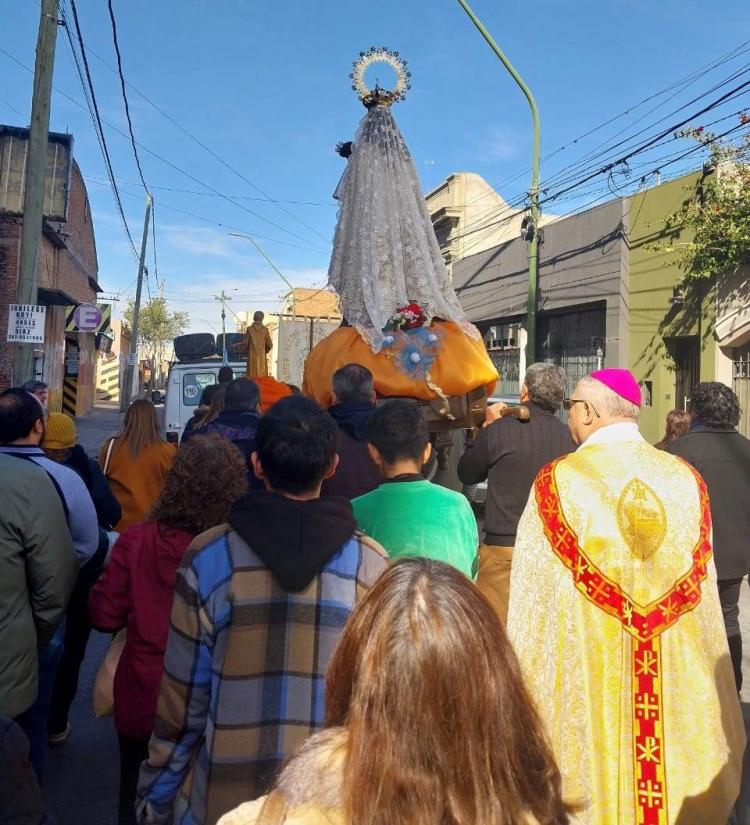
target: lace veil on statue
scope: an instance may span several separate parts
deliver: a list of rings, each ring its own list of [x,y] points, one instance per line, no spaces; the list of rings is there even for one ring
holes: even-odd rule
[[[449,278],[411,156],[387,103],[374,103],[369,109],[359,126],[347,167],[334,194],[340,205],[328,278],[329,285],[339,294],[344,317],[377,353],[383,344],[383,329],[398,308],[413,302],[419,304],[427,314],[428,323],[434,317],[458,323],[468,336],[480,338],[478,330],[467,321]]]

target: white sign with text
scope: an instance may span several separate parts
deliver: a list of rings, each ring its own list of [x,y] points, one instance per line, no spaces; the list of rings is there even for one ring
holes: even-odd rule
[[[35,344],[43,344],[46,312],[46,307],[38,305],[20,305],[10,304],[9,312],[7,341]]]

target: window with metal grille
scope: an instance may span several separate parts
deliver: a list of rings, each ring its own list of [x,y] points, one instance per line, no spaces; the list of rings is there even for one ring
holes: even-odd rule
[[[503,323],[493,324],[487,331],[484,336],[485,343],[488,353],[500,376],[495,391],[497,395],[514,397],[520,395],[520,336],[521,322],[516,323]]]

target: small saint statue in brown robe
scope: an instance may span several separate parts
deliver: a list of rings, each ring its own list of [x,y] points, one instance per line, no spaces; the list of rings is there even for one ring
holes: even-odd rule
[[[268,328],[263,324],[264,312],[256,311],[253,317],[253,322],[247,329],[245,342],[238,348],[240,352],[247,352],[247,363],[246,374],[248,378],[265,377],[269,375],[267,359],[267,354],[272,349],[273,345]]]

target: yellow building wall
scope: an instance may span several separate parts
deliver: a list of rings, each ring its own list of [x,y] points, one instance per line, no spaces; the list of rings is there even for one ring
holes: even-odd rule
[[[680,246],[691,239],[686,230],[668,225],[667,217],[677,212],[684,201],[694,195],[701,173],[694,173],[634,195],[629,199],[628,238],[630,253],[629,286],[629,366],[640,382],[650,381],[652,388],[651,406],[644,407],[641,414],[641,429],[645,438],[653,443],[663,438],[666,414],[674,408],[683,408],[683,399],[676,399],[676,379],[671,343],[678,337],[699,336],[701,349],[699,381],[714,380],[716,356],[712,332],[714,324],[714,301],[709,289],[687,291],[685,303],[681,305],[672,302],[675,287],[685,274],[679,259]]]

